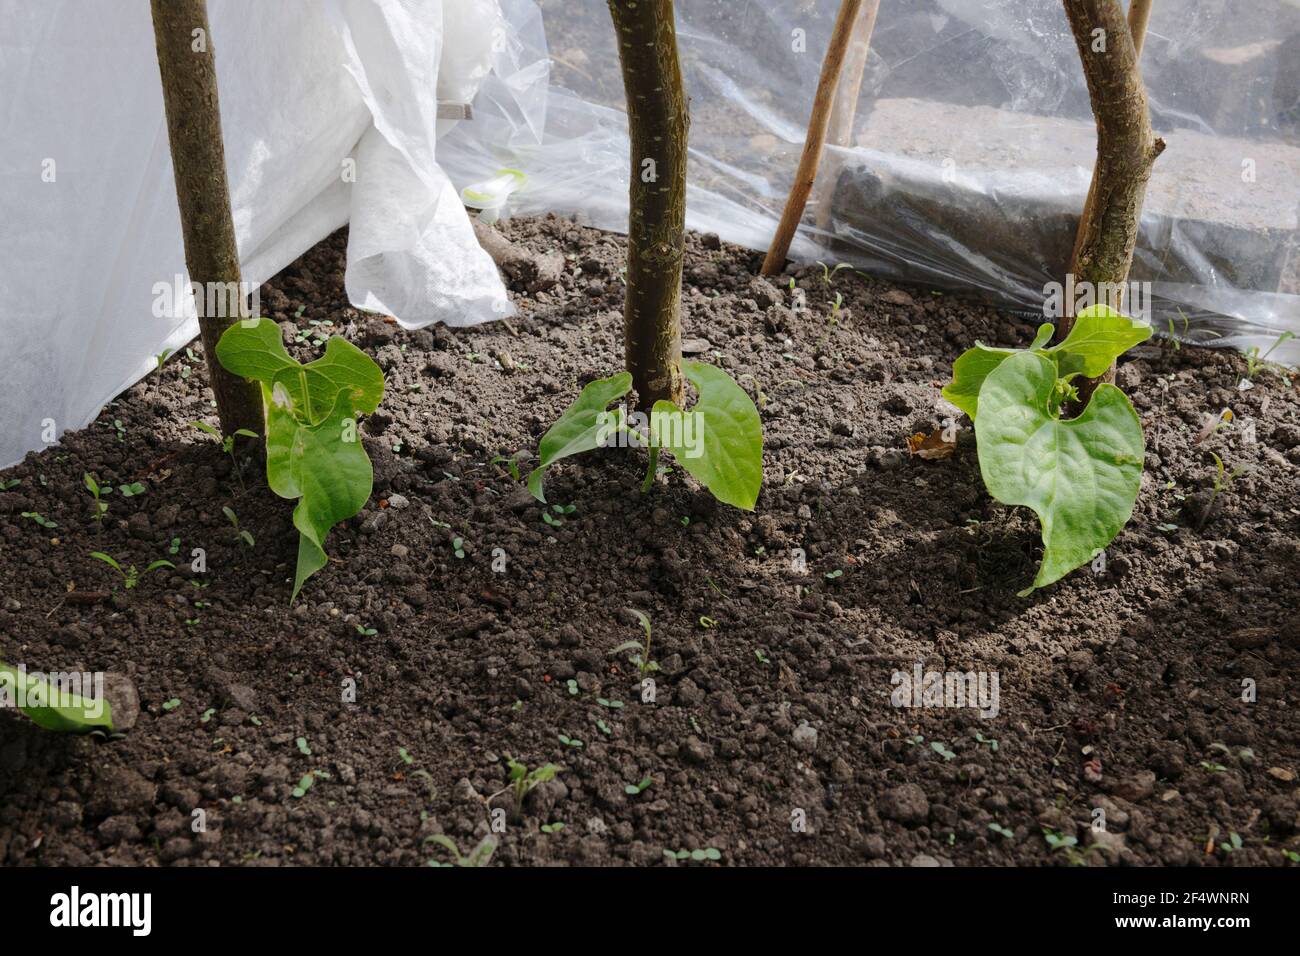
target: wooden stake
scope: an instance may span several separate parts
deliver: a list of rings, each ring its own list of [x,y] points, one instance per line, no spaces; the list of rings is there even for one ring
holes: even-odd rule
[[[851,143],[863,78],[878,12],[880,0],[865,0],[853,25],[851,38],[834,99],[827,134],[827,144],[847,148]],[[824,231],[831,226],[831,198],[844,158],[841,153],[833,151],[828,158],[829,162],[819,171],[814,202],[817,228]]]
[[[194,295],[209,378],[216,399],[222,434],[231,435],[240,428],[263,434],[263,409],[260,391],[256,384],[227,372],[216,359],[216,345],[223,331],[241,318],[244,308],[242,293],[240,270],[231,211],[220,118],[213,47],[205,0],[151,0],[152,17],[183,237],[186,262],[191,281],[203,289],[224,290],[211,298],[222,304],[215,315],[206,315],[208,294]]]
[[[647,411],[660,399],[684,405],[684,380],[681,369],[680,299],[684,253],[688,119],[687,103],[680,71],[672,0],[608,0],[615,27],[626,96],[631,150],[628,250],[624,312],[625,360],[638,396],[639,407]]]
[[[1073,266],[1076,282],[1090,284],[1094,289],[1123,287],[1127,282],[1139,228],[1144,197],[1154,162],[1166,146],[1163,140],[1153,135],[1146,94],[1138,65],[1137,46],[1117,0],[1064,0],[1064,6],[1079,51],[1099,134],[1093,192],[1081,221],[1082,232]],[[1098,383],[1113,379],[1114,366],[1101,377],[1077,382],[1079,398],[1074,407],[1085,407]],[[1073,310],[1068,304],[1057,331],[1064,338],[1073,324]],[[1135,23],[1145,32],[1146,15],[1139,11]]]
[[[782,269],[814,183],[827,132],[832,106],[853,27],[863,0],[842,0],[825,57],[810,117],[805,144],[778,228],[761,269],[762,275],[773,275]]]
[[[1097,184],[1098,167],[1095,163],[1089,188],[1078,224],[1074,246],[1072,252],[1069,272],[1078,276],[1078,263],[1080,251],[1084,238],[1090,228],[1094,212],[1095,195]],[[1140,58],[1153,0],[1131,0],[1127,20],[1134,47],[1136,58]],[[1072,317],[1072,311],[1068,314]]]

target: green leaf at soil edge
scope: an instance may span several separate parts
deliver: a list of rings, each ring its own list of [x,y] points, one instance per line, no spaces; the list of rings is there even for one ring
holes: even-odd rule
[[[758,412],[748,394],[723,370],[710,364],[689,360],[682,360],[683,375],[698,389],[698,399],[687,413],[671,402],[659,400],[652,410],[651,435],[657,438],[659,446],[672,452],[679,465],[699,481],[719,500],[745,510],[753,510],[762,484],[762,427]],[[693,433],[688,432],[684,419],[680,417],[681,427],[671,427],[671,416],[697,415]],[[691,433],[699,439],[699,448],[692,448],[684,439]]]
[[[601,431],[607,427],[602,416],[610,402],[627,394],[632,384],[632,375],[625,371],[608,377],[592,381],[585,386],[575,400],[546,432],[539,445],[540,464],[530,473],[527,484],[530,494],[539,501],[545,503],[542,485],[544,470],[553,463],[567,457],[595,449],[600,443]]]
[[[1059,420],[1048,411],[1057,383],[1057,365],[1039,353],[1024,352],[1006,359],[987,377],[979,395],[980,415],[975,424],[980,465],[984,482],[992,497],[1006,504],[1030,507],[1039,515],[1045,549],[1036,580],[1021,595],[1054,582],[1091,559],[1117,535],[1131,515],[1139,491],[1144,455],[1144,441],[1140,422],[1128,399],[1114,385],[1100,384],[1085,411],[1075,419]]]

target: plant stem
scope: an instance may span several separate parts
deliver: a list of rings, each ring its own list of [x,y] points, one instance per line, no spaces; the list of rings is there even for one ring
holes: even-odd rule
[[[647,471],[641,489],[642,494],[649,493],[656,475],[660,450],[658,446],[651,446],[649,450],[649,461]]]

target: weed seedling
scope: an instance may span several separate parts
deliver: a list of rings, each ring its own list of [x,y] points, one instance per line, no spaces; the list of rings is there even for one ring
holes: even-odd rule
[[[256,439],[260,436],[248,429],[238,429],[232,434],[223,437],[220,431],[212,426],[200,421],[192,421],[192,426],[214,438],[220,445],[223,453],[229,455],[236,474],[238,474],[238,470],[234,452],[236,436]]]
[[[565,823],[559,821],[547,824],[543,824],[540,828],[542,833],[551,834],[560,832],[565,827]]]
[[[554,779],[559,771],[559,767],[549,763],[529,771],[525,765],[507,756],[510,782],[508,786],[491,795],[489,799],[507,791],[512,792],[516,817],[521,814],[524,800],[530,792],[540,785]]]
[[[627,784],[624,789],[626,794],[630,796],[636,796],[640,794],[647,788],[652,785],[653,781],[651,777],[647,777],[635,784]]]
[[[175,569],[175,565],[171,562],[163,559],[153,561],[142,571],[138,571],[136,566],[132,565],[124,570],[121,564],[107,553],[95,551],[97,552],[90,552],[90,556],[99,560],[114,568],[122,576],[126,590],[135,589],[144,575],[163,568]]]
[[[712,846],[704,849],[688,850],[684,849],[676,851],[664,850],[665,856],[677,861],[708,862],[717,862],[721,860],[721,852]]]
[[[488,866],[497,846],[496,838],[490,834],[486,836],[466,855],[462,855],[454,841],[442,834],[434,834],[425,838],[425,844],[433,843],[441,847],[451,854],[454,863],[448,864],[435,860],[430,860],[428,866],[433,867],[472,867],[476,868]]]
[[[22,512],[20,516],[30,519],[43,528],[48,530],[58,528],[57,523],[48,519],[36,512]]]
[[[1265,351],[1261,354],[1258,346],[1254,346],[1249,349],[1245,356],[1247,364],[1247,378],[1252,380],[1259,371],[1265,368],[1275,368],[1276,364],[1267,361],[1268,357],[1280,346],[1288,340],[1295,337],[1295,333],[1288,331],[1282,333],[1274,343]]]
[[[228,506],[223,506],[222,511],[235,531],[241,544],[251,550],[255,545],[255,539],[253,535],[246,530],[241,529],[236,513]]]
[[[637,667],[643,680],[648,673],[659,671],[659,665],[651,659],[651,624],[649,618],[641,611],[629,608],[629,612],[637,618],[645,634],[644,646],[640,641],[627,641],[613,649],[610,653],[616,654],[631,650],[637,652],[629,658],[630,663]]]
[[[354,627],[359,635],[365,637],[372,637],[377,635],[377,630],[372,627],[368,627],[361,624],[356,624]]]
[[[0,491],[8,491],[20,484],[21,484],[21,479],[15,478],[10,478],[6,479],[0,479]]]
[[[584,743],[581,739],[573,738],[561,733],[558,737],[559,742],[566,746],[577,749],[583,748]]]
[[[1242,849],[1244,844],[1242,839],[1236,831],[1229,832],[1229,841],[1220,843],[1219,847],[1226,855]]]
[[[1238,465],[1229,472],[1222,458],[1214,452],[1209,452],[1215,463],[1215,472],[1213,476],[1212,492],[1209,500],[1202,515],[1201,526],[1203,527],[1210,515],[1215,501],[1221,493],[1226,492],[1233,482],[1249,469],[1244,465]]]
[[[95,478],[88,472],[83,475],[83,482],[94,499],[94,520],[102,525],[102,521],[108,510],[108,504],[102,500],[102,496],[110,494],[112,490],[111,486],[101,487]]]

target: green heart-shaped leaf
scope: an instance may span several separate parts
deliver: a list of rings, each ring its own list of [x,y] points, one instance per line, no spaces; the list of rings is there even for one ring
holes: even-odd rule
[[[269,384],[280,371],[301,367],[285,350],[279,325],[265,318],[240,320],[223,333],[216,347],[217,357],[221,365],[233,374]]]
[[[1022,350],[987,347],[978,342],[956,359],[953,369],[953,381],[942,390],[942,395],[969,416],[972,421],[976,420],[979,392],[987,376],[1005,360]],[[1043,323],[1039,328],[1030,349],[1040,349],[1052,336],[1054,329],[1050,323]]]
[[[111,708],[107,700],[88,701],[75,694],[51,685],[47,681],[0,662],[0,699],[8,703],[22,703],[19,707],[33,722],[44,729],[59,732],[81,733],[101,728],[109,731],[113,729]]]
[[[294,523],[301,534],[292,600],[296,598],[307,578],[328,564],[323,544],[332,526],[358,513],[372,494],[373,471],[357,431],[356,414],[375,411],[382,399],[385,385],[382,371],[364,352],[342,339],[331,337],[321,358],[302,366],[285,351],[279,327],[268,319],[242,321],[226,330],[216,348],[218,359],[229,371],[260,382],[266,415],[267,478],[269,487],[280,497],[300,500],[294,512]]]
[[[1152,333],[1151,327],[1102,304],[1089,307],[1078,314],[1065,341],[1044,351],[1056,358],[1060,377],[1065,378],[1077,374],[1095,378],[1105,373],[1122,353],[1149,338]]]
[[[992,497],[1006,504],[1030,507],[1039,515],[1045,549],[1041,565],[1033,584],[1022,595],[1051,583],[1090,560],[1118,534],[1131,515],[1139,491],[1144,455],[1144,441],[1140,421],[1128,400],[1117,387],[1106,384],[1099,385],[1085,411],[1075,419],[1059,420],[1050,411],[1057,383],[1057,367],[1047,356],[1025,351],[1006,359],[986,377],[979,394],[979,414],[975,427],[982,478]]]
[[[762,428],[758,412],[749,396],[725,371],[710,364],[683,359],[682,369],[685,376],[698,390],[698,399],[687,413],[671,402],[660,400],[652,409],[651,434],[658,447],[671,451],[680,466],[698,480],[719,500],[745,510],[753,510],[762,484]]]
[[[545,468],[557,461],[598,447],[605,431],[611,427],[608,419],[602,416],[610,402],[627,394],[632,384],[632,375],[626,371],[605,378],[594,380],[584,387],[577,398],[543,436],[539,446],[540,464],[530,473],[527,483],[530,493],[539,501],[545,503],[542,482]]]

